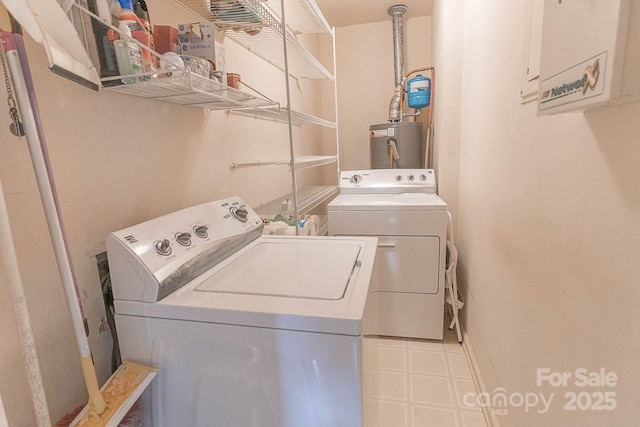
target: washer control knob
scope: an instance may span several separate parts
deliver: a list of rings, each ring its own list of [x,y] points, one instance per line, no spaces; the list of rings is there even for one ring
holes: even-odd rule
[[[203,238],[207,238],[208,236],[208,226],[204,225],[200,225],[198,226],[194,226],[193,229],[194,232],[198,237]]]
[[[157,253],[161,255],[166,256],[170,255],[172,251],[171,249],[170,242],[167,238],[162,240],[156,240],[153,245]]]
[[[177,242],[181,245],[184,246],[190,246],[191,244],[191,233],[187,232],[178,232],[175,237]]]
[[[403,179],[401,175],[396,175],[395,178],[395,180],[399,182],[399,181],[403,181],[401,180]]]
[[[362,176],[358,174],[355,174],[357,175],[353,175],[350,179],[350,182],[353,183],[358,183],[362,181]]]
[[[230,211],[235,218],[241,222],[247,222],[248,218],[248,212],[246,208],[242,207],[232,207]]]
[[[409,181],[413,181],[414,180],[414,176],[412,175],[408,175],[408,177],[407,177]]]
[[[425,174],[421,174],[419,178],[422,181],[426,181],[427,177]]]

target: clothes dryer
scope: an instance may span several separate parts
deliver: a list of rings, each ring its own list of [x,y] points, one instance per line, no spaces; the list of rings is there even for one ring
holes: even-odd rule
[[[372,322],[367,322],[367,334],[430,339],[443,339],[445,279],[446,237],[448,216],[446,203],[436,194],[435,172],[429,169],[375,169],[373,170],[343,171],[340,175],[340,194],[328,204],[328,223],[330,236],[374,236],[378,238],[378,246],[375,271],[376,284],[371,287],[370,304]]]

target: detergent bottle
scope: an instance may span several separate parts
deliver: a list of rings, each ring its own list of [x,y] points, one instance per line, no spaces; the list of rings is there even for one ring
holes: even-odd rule
[[[121,11],[119,15],[119,20],[127,22],[130,28],[132,37],[142,44],[152,50],[150,24],[147,19],[147,26],[144,22],[134,11],[134,0],[118,0],[121,7]],[[142,48],[142,56],[145,72],[154,72],[157,70],[151,51]],[[148,18],[148,13],[146,17]]]

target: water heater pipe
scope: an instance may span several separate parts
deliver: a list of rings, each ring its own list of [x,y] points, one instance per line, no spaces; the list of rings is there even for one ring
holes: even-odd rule
[[[402,122],[404,115],[402,108],[404,91],[405,91],[405,85],[408,77],[415,73],[422,71],[431,71],[432,73],[432,83],[435,75],[435,70],[433,66],[425,67],[415,69],[406,74],[401,80],[399,85],[397,85],[389,105],[389,122]],[[431,114],[432,108],[430,106],[430,118],[431,120]],[[433,92],[433,82],[432,84],[432,94]],[[433,104],[433,99],[430,103]]]
[[[403,79],[404,58],[403,37],[403,24],[402,15],[407,11],[407,6],[400,4],[392,6],[388,9],[388,14],[392,16],[393,36],[394,67],[395,88],[399,87]]]

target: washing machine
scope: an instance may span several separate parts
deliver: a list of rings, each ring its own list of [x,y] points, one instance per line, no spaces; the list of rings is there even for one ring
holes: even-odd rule
[[[232,197],[182,210],[110,234],[106,240],[113,291],[118,340],[123,360],[131,360],[159,368],[159,373],[141,398],[145,426],[163,427],[230,426],[270,427],[329,426],[362,426],[363,403],[362,386],[362,334],[378,239],[363,237],[310,237],[261,235],[263,221],[241,198]]]
[[[377,312],[367,324],[367,334],[428,339],[443,339],[445,276],[446,237],[448,216],[446,203],[436,194],[435,172],[430,169],[375,169],[371,170],[341,171],[339,184],[340,194],[328,204],[328,227],[330,236],[378,236],[378,246],[375,275],[378,281],[371,287],[370,304],[371,310]]]

